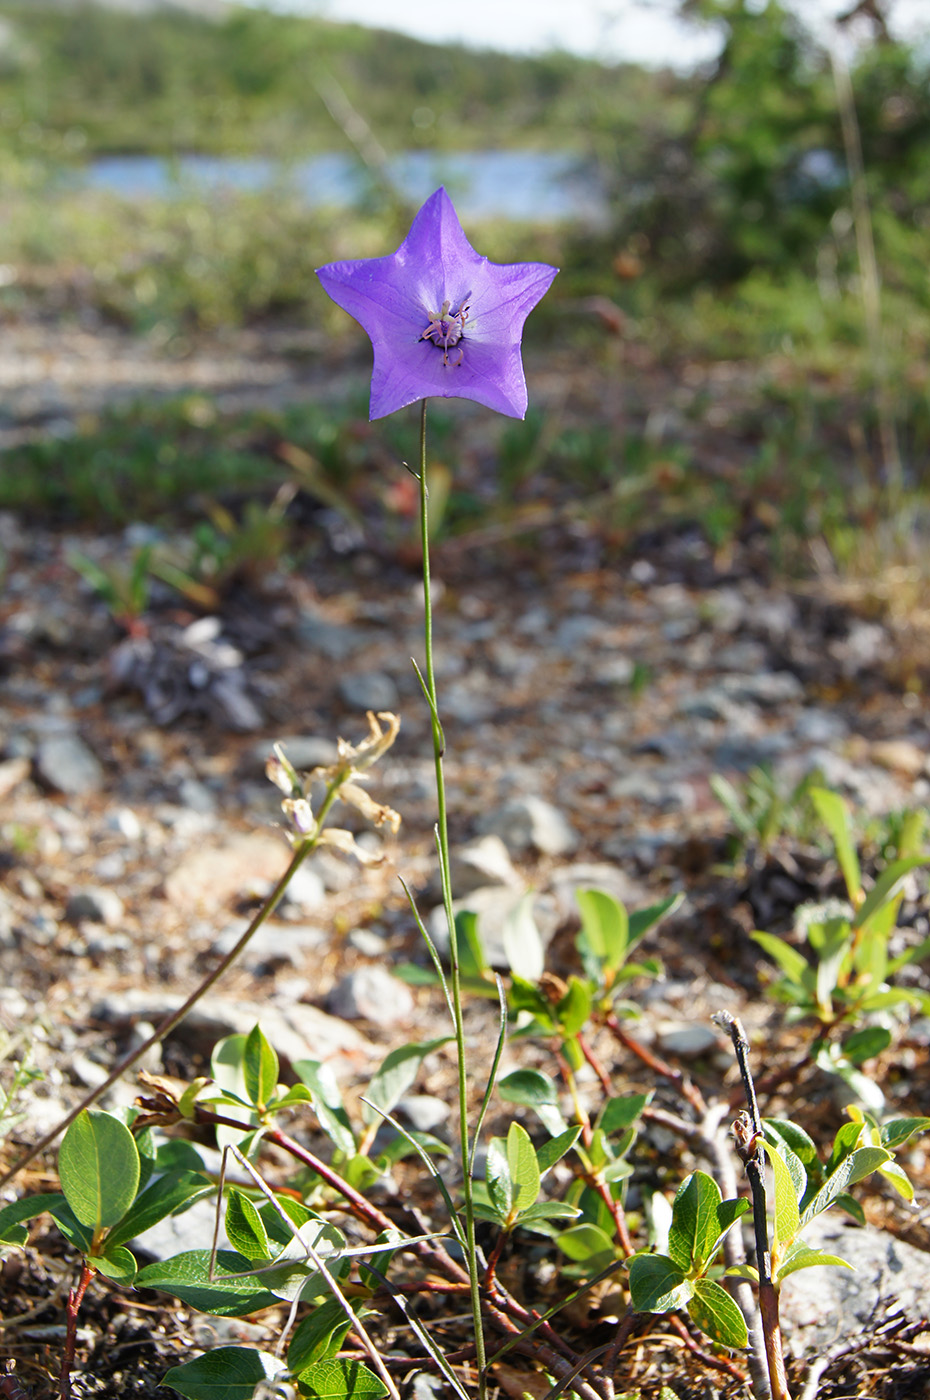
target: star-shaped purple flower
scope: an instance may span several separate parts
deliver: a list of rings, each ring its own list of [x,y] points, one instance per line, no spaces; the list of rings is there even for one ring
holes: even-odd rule
[[[374,357],[369,418],[377,419],[428,396],[469,398],[506,415],[523,419],[527,408],[527,392],[521,357],[521,337],[525,319],[547,290],[559,269],[540,263],[498,265],[477,254],[467,240],[448,194],[441,187],[423,204],[401,246],[391,255],[380,258],[335,262],[317,270],[328,295],[359,322],[372,340]]]

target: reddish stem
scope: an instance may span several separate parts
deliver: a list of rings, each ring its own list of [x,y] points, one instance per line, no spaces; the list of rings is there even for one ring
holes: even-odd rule
[[[725,1374],[745,1384],[748,1378],[742,1370],[726,1358],[716,1356],[699,1347],[690,1335],[683,1321],[673,1314],[669,1319],[671,1325],[682,1339],[689,1352],[704,1364]]]
[[[71,1400],[71,1373],[76,1351],[77,1318],[87,1288],[95,1272],[88,1262],[84,1259],[82,1271],[77,1287],[69,1291],[66,1313],[67,1323],[66,1337],[60,1376],[60,1400]]]
[[[611,1012],[605,1018],[605,1024],[615,1037],[622,1045],[656,1073],[672,1082],[680,1093],[699,1115],[703,1116],[707,1111],[707,1105],[699,1089],[682,1071],[676,1069],[639,1042],[622,1027],[615,1014]]]

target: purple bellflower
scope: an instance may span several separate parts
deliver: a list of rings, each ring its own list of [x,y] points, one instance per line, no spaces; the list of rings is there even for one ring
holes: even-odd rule
[[[423,204],[402,244],[392,256],[335,262],[317,270],[328,295],[359,322],[372,340],[374,355],[369,418],[381,418],[426,396],[469,398],[503,414],[523,419],[527,408],[527,391],[521,356],[521,335],[526,318],[548,289],[558,269],[539,263],[497,265],[476,253],[467,240],[449,196],[441,187]]]

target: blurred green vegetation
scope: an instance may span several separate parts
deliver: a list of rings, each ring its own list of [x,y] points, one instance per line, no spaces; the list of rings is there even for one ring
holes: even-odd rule
[[[526,225],[489,223],[469,233],[493,260],[544,259],[563,271],[528,327],[531,351],[566,356],[603,385],[670,372],[672,427],[656,435],[632,409],[589,395],[575,408],[488,428],[495,492],[458,466],[443,525],[453,532],[546,497],[591,496],[598,520],[625,535],[654,520],[695,518],[716,550],[752,530],[769,529],[777,562],[794,567],[815,536],[842,569],[866,556],[877,569],[888,554],[913,565],[914,522],[926,518],[930,454],[930,50],[876,38],[857,49],[850,73],[863,174],[851,182],[841,91],[825,47],[775,0],[688,0],[681,8],[723,34],[719,60],[688,77],[599,64],[556,54],[527,59],[417,43],[402,36],[242,9],[215,23],[171,10],[143,15],[0,0],[0,265],[0,316],[103,316],[181,353],[198,332],[289,321],[320,333],[310,358],[362,349],[358,332],[322,294],[312,269],[335,258],[378,255],[401,239],[409,213],[376,186],[363,209],[310,211],[283,182],[269,193],[134,201],[48,186],[55,169],[103,152],[259,154],[286,159],[354,144],[326,106],[332,80],[385,152],[524,146],[574,151],[596,163],[611,203],[606,227]],[[377,453],[364,425],[364,403],[352,400],[291,414],[192,422],[183,403],[107,413],[66,442],[33,443],[10,454],[0,476],[0,505],[41,509],[64,519],[125,521],[208,496],[286,480],[275,442],[290,443],[316,460],[338,504],[364,510],[353,483]],[[725,395],[685,392],[693,366],[735,366]],[[889,514],[912,525],[882,534],[877,526]],[[874,242],[876,273],[870,284],[865,235]],[[391,425],[381,425],[381,440],[402,454]]]

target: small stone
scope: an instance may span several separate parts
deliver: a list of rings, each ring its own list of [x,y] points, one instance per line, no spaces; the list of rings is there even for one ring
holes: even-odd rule
[[[50,736],[41,742],[36,753],[35,763],[37,772],[43,782],[56,791],[69,796],[84,795],[101,789],[105,779],[104,769],[94,754],[77,734],[68,732]]]
[[[355,928],[348,933],[347,940],[349,944],[364,956],[372,958],[380,958],[385,956],[387,949],[387,941],[385,937],[371,929],[361,928]]]
[[[399,704],[399,695],[396,684],[390,676],[381,671],[370,671],[344,675],[339,682],[339,694],[346,706],[353,710],[365,712],[370,710],[376,713],[386,711],[396,711]]]
[[[0,763],[0,799],[4,798],[28,777],[32,764],[27,756],[9,758]]]
[[[182,780],[178,788],[178,799],[181,805],[203,815],[213,815],[217,807],[216,799],[213,793],[206,785],[195,778],[187,777]]]
[[[325,889],[320,875],[308,865],[302,865],[295,872],[288,885],[279,907],[289,913],[288,906],[303,913],[311,913],[317,911],[325,901]]]
[[[477,932],[487,961],[493,967],[505,969],[511,965],[504,944],[504,932],[510,922],[518,915],[525,896],[524,890],[509,887],[491,886],[477,889],[466,896],[453,902],[453,913],[468,911],[474,913],[477,919]],[[554,900],[550,896],[536,895],[532,902],[531,913],[543,951],[551,941],[559,922]],[[429,933],[440,952],[446,953],[449,945],[448,930],[444,907],[440,904],[429,913],[427,924]]]
[[[432,1132],[450,1117],[450,1106],[443,1100],[430,1094],[409,1094],[400,1099],[396,1107],[398,1115],[407,1119],[411,1127],[420,1132]]]
[[[721,1043],[718,1035],[711,1027],[685,1022],[665,1024],[658,1028],[658,1043],[663,1053],[686,1059],[697,1058],[717,1050]]]
[[[109,928],[115,928],[121,921],[124,915],[124,906],[118,895],[112,890],[104,888],[87,888],[73,892],[68,899],[65,911],[65,917],[71,924],[78,924],[85,921],[104,925]]]
[[[304,644],[332,661],[344,660],[367,644],[366,632],[359,628],[332,623],[310,611],[303,611],[297,621],[297,635]]]
[[[289,924],[284,927],[276,923],[266,922],[253,934],[241,956],[241,965],[253,969],[269,970],[274,967],[286,964],[297,966],[303,961],[303,955],[322,946],[327,939],[324,930],[313,924]],[[213,945],[213,951],[224,956],[230,952],[248,927],[248,920],[241,920],[229,925],[220,932]]]
[[[576,862],[557,871],[553,877],[551,887],[556,899],[559,916],[562,921],[578,918],[578,906],[575,892],[580,889],[594,889],[603,891],[617,899],[631,912],[655,902],[650,893],[642,884],[634,880],[618,867],[604,862]]]
[[[514,887],[520,886],[521,882],[512,864],[507,847],[498,835],[488,834],[455,849],[451,856],[451,878],[452,888],[456,897],[465,896],[475,889],[495,885]]]
[[[413,1013],[415,1002],[410,989],[381,966],[375,965],[356,969],[343,978],[333,989],[328,1000],[329,1009],[332,1014],[348,1020],[366,1020],[383,1027],[392,1027],[409,1020]]]
[[[871,760],[882,768],[899,773],[910,779],[916,778],[926,770],[928,765],[928,749],[904,738],[874,742],[871,747]]]
[[[577,848],[578,835],[561,811],[552,804],[536,796],[528,796],[514,800],[495,812],[491,812],[479,825],[484,834],[499,835],[512,855],[522,855],[531,849],[545,855],[556,856],[569,854]]]

